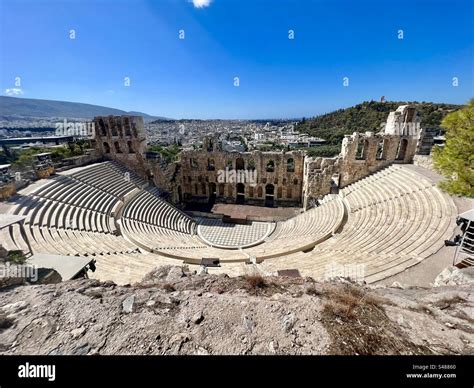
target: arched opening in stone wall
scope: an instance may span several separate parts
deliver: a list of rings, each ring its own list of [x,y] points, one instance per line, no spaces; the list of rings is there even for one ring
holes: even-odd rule
[[[137,129],[136,124],[137,123],[133,122],[131,124],[133,136],[136,138],[138,138],[138,133]]]
[[[220,197],[224,196],[224,184],[219,184],[219,196],[222,196]]]
[[[128,140],[130,141],[127,141],[128,149],[128,153],[130,154],[134,154],[135,152],[133,148],[133,146],[132,141]]]
[[[254,187],[250,185],[249,188],[249,198],[253,198],[254,196]]]
[[[408,140],[406,139],[401,139],[401,140],[398,146],[397,155],[396,160],[401,161],[403,161],[405,158],[408,144]]]
[[[245,185],[242,183],[238,183],[236,187],[237,190],[236,201],[237,204],[244,204],[245,202]]]
[[[366,160],[368,159],[368,153],[370,148],[369,145],[369,141],[367,138],[364,142],[363,159]]]
[[[214,148],[213,141],[212,139],[209,139],[207,145],[207,152],[212,152]]]
[[[214,159],[208,159],[208,163],[207,170],[210,171],[215,171],[215,164]]]
[[[243,158],[237,158],[235,164],[236,171],[237,170],[244,170],[245,167],[244,160]]]
[[[256,169],[255,162],[253,159],[249,159],[251,160],[248,160],[247,165],[247,169],[252,171]]]
[[[108,126],[110,127],[112,136],[118,136],[118,134],[115,120],[113,119],[115,118],[111,118],[109,122],[110,125]]]
[[[209,184],[209,202],[210,204],[214,204],[215,203],[216,195],[216,184],[212,182],[210,183]]]
[[[287,199],[291,199],[292,197],[292,189],[291,187],[287,187],[286,193],[287,195],[286,194]]]
[[[110,147],[108,143],[109,142],[105,142],[103,143],[104,151],[107,154],[111,153],[110,152]]]
[[[103,119],[99,119],[99,124],[101,136],[107,136],[107,132],[105,124]]]
[[[125,135],[127,136],[131,136],[132,135],[131,130],[130,121],[129,117],[125,117],[124,120]]]
[[[383,160],[384,158],[384,140],[382,140],[378,142],[377,147],[376,156],[376,160]]]
[[[280,199],[282,198],[282,187],[280,187],[282,186],[278,187],[277,192],[277,198]]]
[[[120,150],[120,145],[118,141],[115,141],[114,144],[115,152],[118,153],[122,153],[121,148]]]
[[[116,128],[118,132],[118,136],[121,137],[125,136],[124,135],[123,130],[122,119],[123,118],[119,117],[117,118],[116,119]]]
[[[257,196],[258,198],[262,198],[263,194],[263,190],[261,186],[259,186],[257,190]]]
[[[289,158],[287,161],[287,172],[294,172],[295,170],[295,163],[293,158]]]
[[[274,162],[273,160],[269,160],[266,165],[266,171],[269,172],[274,172],[275,167]]]
[[[274,185],[270,184],[267,184],[265,187],[265,206],[269,207],[273,207],[274,205]]]
[[[357,146],[356,159],[357,160],[364,160],[364,152],[365,146],[364,148],[365,143],[363,139],[359,139]]]

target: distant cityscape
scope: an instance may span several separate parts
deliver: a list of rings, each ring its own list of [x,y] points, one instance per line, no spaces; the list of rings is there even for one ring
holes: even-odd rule
[[[231,152],[241,152],[252,150],[271,151],[281,149],[290,149],[307,148],[325,144],[326,140],[298,132],[294,129],[298,122],[293,120],[274,120],[270,121],[260,120],[156,120],[145,122],[145,128],[150,145],[158,145],[165,146],[176,144],[184,148],[197,148],[202,145],[204,137],[209,134],[219,134],[224,150]],[[22,138],[56,136],[56,125],[64,120],[62,117],[40,118],[27,117],[4,120],[0,120],[0,138]],[[69,118],[68,122],[87,122],[91,120],[80,118]],[[42,143],[30,142],[25,139],[25,146],[42,146]]]

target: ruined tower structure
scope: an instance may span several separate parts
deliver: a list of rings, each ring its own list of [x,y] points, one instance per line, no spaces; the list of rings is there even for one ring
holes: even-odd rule
[[[139,116],[99,116],[94,118],[94,136],[93,145],[98,152],[106,159],[116,160],[137,173],[140,177],[148,180],[151,174],[149,165],[146,160],[146,149],[147,147],[146,134],[144,129],[143,118]]]
[[[171,201],[177,203],[195,202],[202,203],[214,202],[274,206],[302,206],[306,209],[312,206],[325,195],[331,193],[337,194],[340,189],[394,163],[412,163],[423,134],[420,124],[420,120],[414,107],[405,105],[390,113],[386,122],[379,132],[354,132],[343,139],[340,155],[333,157],[308,157],[303,151],[273,152],[225,152],[217,136],[209,135],[204,139],[203,149],[181,151],[178,162],[166,163],[158,153],[148,152],[142,118],[135,116],[112,116],[95,118],[95,148],[104,158],[117,160],[143,177],[154,183],[163,192],[167,192]]]
[[[355,132],[351,135],[346,135],[342,143],[340,156],[332,158],[305,158],[303,201],[304,208],[310,206],[311,200],[319,198],[329,193],[334,192],[368,175],[394,163],[412,163],[422,134],[419,117],[414,107],[407,106],[400,106],[396,111],[390,112],[386,123],[379,133],[369,132],[361,133]]]

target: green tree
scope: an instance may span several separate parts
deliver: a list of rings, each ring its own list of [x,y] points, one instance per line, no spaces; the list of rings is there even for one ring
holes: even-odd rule
[[[446,178],[439,186],[450,194],[474,197],[474,99],[471,99],[467,105],[462,109],[446,116],[442,121],[442,125],[446,130],[446,143],[444,147],[436,147],[434,151],[434,167]]]

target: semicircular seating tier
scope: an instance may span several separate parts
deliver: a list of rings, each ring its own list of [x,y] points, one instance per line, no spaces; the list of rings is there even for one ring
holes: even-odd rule
[[[119,235],[114,217],[119,212],[125,198],[135,192],[141,192],[148,183],[115,162],[105,162],[70,170],[52,178],[38,181],[21,191],[12,201],[2,204],[2,212],[25,216],[24,229],[33,253],[44,253],[79,256],[93,256],[96,260],[97,272],[90,275],[106,280],[122,281],[126,283],[132,280],[139,280],[154,266],[168,264],[176,264],[176,260],[149,254],[141,251],[137,245]],[[28,246],[18,226],[11,226],[0,231],[0,241],[9,251],[18,249],[28,252]]]
[[[418,263],[439,250],[443,245],[444,240],[450,238],[454,229],[457,210],[451,198],[442,192],[433,184],[409,166],[395,165],[354,183],[341,191],[349,210],[348,219],[341,232],[318,245],[312,251],[295,253],[284,258],[266,260],[260,265],[262,272],[273,272],[284,269],[297,268],[302,275],[317,278],[324,278],[338,276],[349,276],[362,278],[369,283],[394,275]]]
[[[265,236],[259,245],[233,250],[209,246],[196,235],[196,221],[158,196],[159,192],[133,173],[115,162],[105,162],[70,170],[52,178],[38,181],[24,189],[11,201],[0,204],[0,211],[25,216],[25,232],[34,253],[45,253],[96,257],[97,271],[92,277],[126,283],[139,279],[156,266],[181,263],[199,264],[203,257],[220,258],[224,265],[218,271],[235,274],[244,273],[247,262],[256,261],[258,270],[268,274],[283,269],[298,269],[302,275],[318,278],[351,272],[361,272],[367,282],[374,282],[402,271],[436,252],[454,230],[456,209],[450,197],[444,194],[422,175],[406,165],[395,165],[361,180],[343,189],[340,195],[327,195],[319,206],[302,213],[291,219],[277,223],[272,233]],[[1,243],[8,249],[29,250],[17,225],[0,230]]]
[[[257,261],[311,248],[316,244],[332,236],[342,223],[344,216],[344,206],[341,198],[336,195],[327,196],[320,206],[300,214],[289,220],[277,223],[273,233],[265,236],[260,245],[233,250],[208,245],[196,235],[196,222],[170,204],[147,192],[142,192],[126,204],[121,220],[122,229],[127,238],[133,241],[139,246],[151,252],[156,252],[166,256],[177,258],[193,264],[200,263],[203,257],[219,258],[223,262],[229,262],[240,261],[247,262],[253,258]]]

